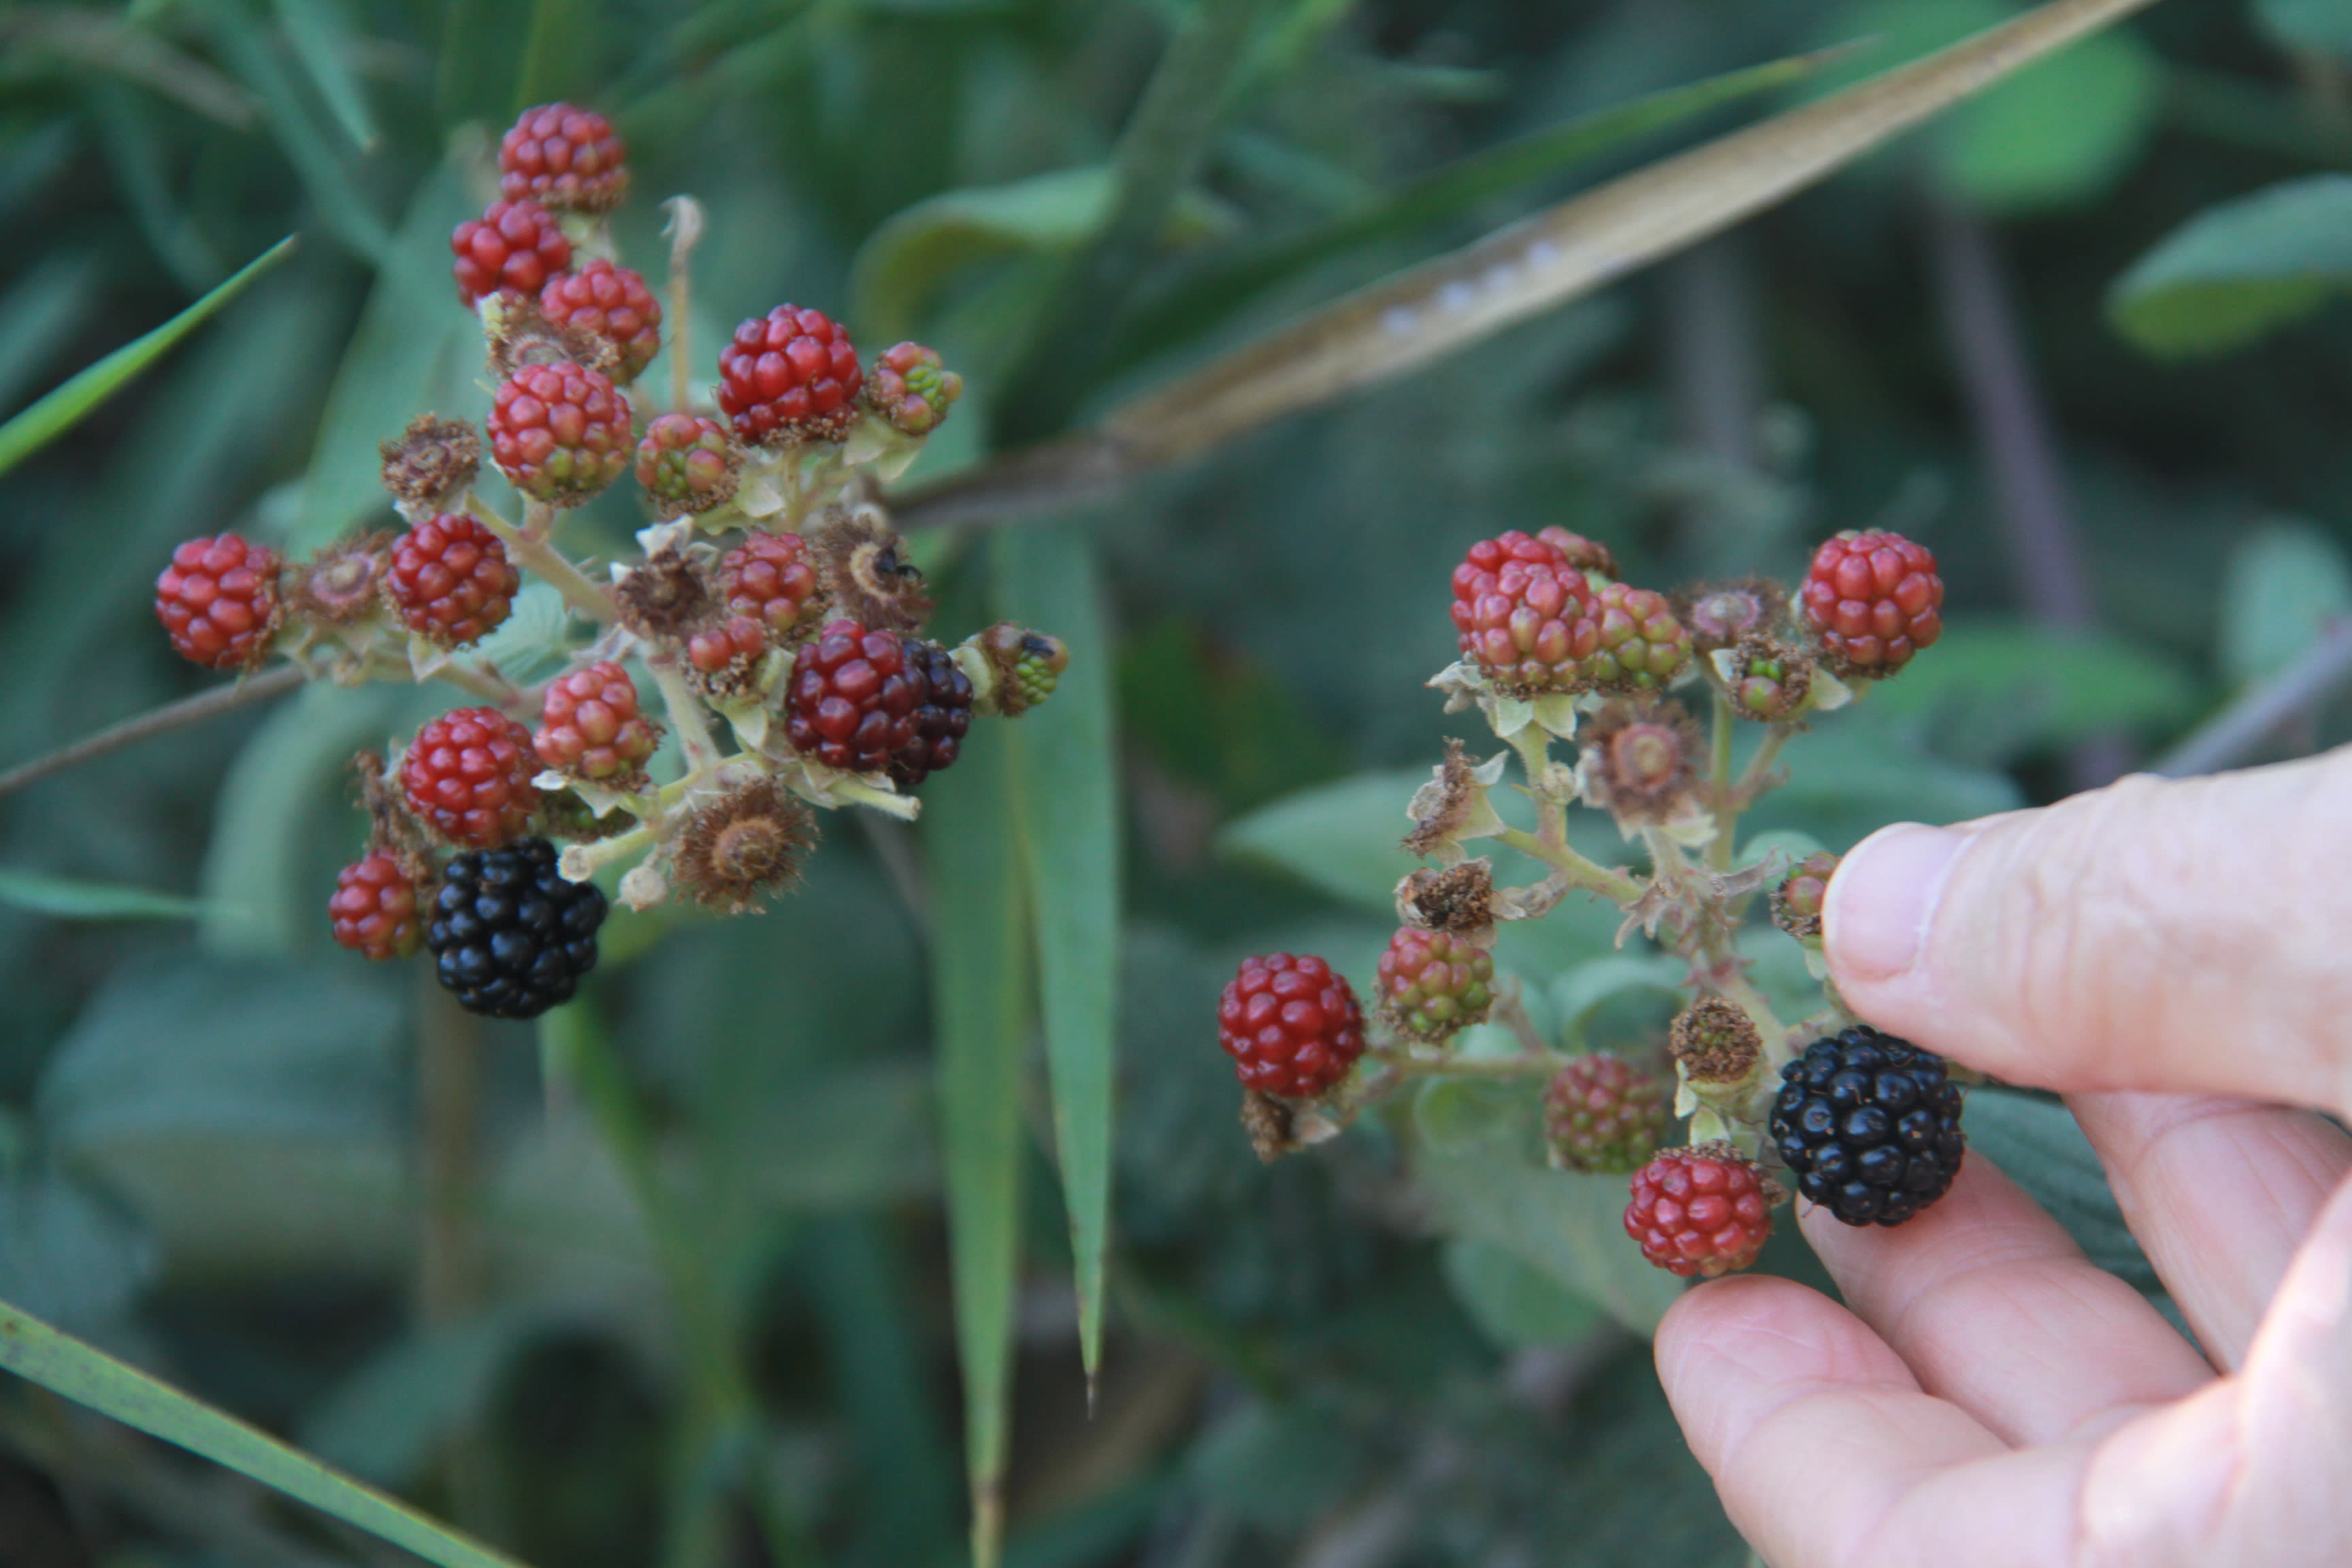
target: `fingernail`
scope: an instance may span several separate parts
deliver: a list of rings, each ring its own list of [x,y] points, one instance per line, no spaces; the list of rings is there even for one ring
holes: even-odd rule
[[[1843,859],[1826,892],[1823,912],[1825,948],[1832,973],[1842,984],[1879,983],[1897,978],[1917,965],[1950,869],[1971,836],[1956,830],[1899,824],[1873,835]]]

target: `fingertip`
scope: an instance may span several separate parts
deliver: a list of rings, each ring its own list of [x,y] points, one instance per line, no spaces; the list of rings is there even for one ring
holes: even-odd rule
[[[1846,1310],[1806,1286],[1778,1277],[1742,1274],[1699,1285],[1678,1299],[1659,1325],[1654,1348],[1660,1379],[1695,1450],[1708,1467],[1738,1447],[1746,1432],[1796,1394],[1821,1384],[1885,1385],[1916,1390],[1917,1384],[1885,1343]]]
[[[1823,910],[1824,951],[1833,977],[1848,993],[1864,993],[1924,983],[1923,957],[1937,910],[1952,868],[1973,836],[1959,830],[1899,823],[1874,833],[1843,858],[1826,890]]]

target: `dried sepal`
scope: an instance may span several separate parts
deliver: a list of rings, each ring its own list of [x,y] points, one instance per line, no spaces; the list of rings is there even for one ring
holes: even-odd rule
[[[397,500],[426,512],[447,510],[446,504],[470,485],[478,471],[482,451],[480,437],[471,425],[426,413],[415,417],[397,438],[379,442],[383,483]]]
[[[394,537],[389,531],[378,531],[320,550],[310,563],[289,571],[290,607],[294,616],[319,625],[341,627],[352,626],[374,615],[382,606],[382,585],[390,563],[388,552]]]
[[[719,619],[721,604],[709,568],[697,551],[667,543],[652,550],[641,564],[616,574],[614,595],[623,626],[647,642],[665,647],[675,647]]]
[[[1459,936],[1480,947],[1491,946],[1497,912],[1490,859],[1483,857],[1463,860],[1444,869],[1419,868],[1400,881],[1395,891],[1397,916],[1403,924]]]
[[[1580,799],[1611,813],[1628,837],[1648,824],[1670,826],[1678,841],[1704,843],[1713,833],[1697,795],[1704,744],[1697,724],[1677,702],[1612,701],[1603,706],[1586,732],[1574,778]]]
[[[835,512],[805,537],[819,577],[819,596],[824,617],[844,616],[872,630],[919,631],[933,608],[922,573],[904,557],[904,542],[877,504],[863,501]]]
[[[1692,1083],[1703,1085],[1729,1085],[1744,1082],[1752,1077],[1761,1058],[1763,1041],[1759,1028],[1744,1009],[1720,996],[1706,996],[1699,999],[1674,1019],[1669,1031],[1669,1051]]]
[[[1407,809],[1415,827],[1401,842],[1408,852],[1439,860],[1449,867],[1468,858],[1460,845],[1465,840],[1494,837],[1508,827],[1487,798],[1489,790],[1500,781],[1509,753],[1500,752],[1481,763],[1472,764],[1460,740],[1449,737],[1445,760],[1433,770],[1433,781],[1417,790]]]
[[[535,297],[509,289],[484,297],[478,307],[486,340],[486,367],[492,376],[502,381],[529,365],[568,363],[614,379],[622,365],[618,347],[604,335],[549,321]]]
[[[381,753],[364,750],[353,754],[351,766],[354,788],[370,824],[368,851],[390,855],[419,890],[420,900],[428,896],[438,877],[433,840],[425,828],[408,811],[395,775]]]
[[[760,777],[736,787],[699,806],[690,816],[676,845],[670,873],[677,885],[701,904],[733,915],[753,910],[765,897],[787,890],[798,881],[803,863],[819,837],[814,817],[807,806],[772,778]]]
[[[1788,590],[1762,577],[1696,587],[1675,599],[1675,614],[1703,655],[1733,647],[1748,638],[1778,637],[1789,625]]]
[[[1291,1105],[1260,1090],[1244,1088],[1238,1117],[1260,1162],[1270,1164],[1302,1147],[1292,1132],[1297,1113]]]

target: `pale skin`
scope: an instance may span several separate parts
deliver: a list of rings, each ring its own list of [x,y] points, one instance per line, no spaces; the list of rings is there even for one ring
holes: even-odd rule
[[[2352,748],[2296,763],[2191,782],[2136,779],[2059,805],[1945,829],[1890,827],[1856,848],[1831,883],[1823,919],[1829,966],[1849,1005],[1867,1021],[2007,1081],[2060,1090],[2099,1153],[2126,1216],[2198,1339],[2192,1345],[2134,1289],[2089,1263],[2062,1228],[1976,1152],[1943,1201],[1901,1228],[1851,1229],[1815,1211],[1799,1219],[1849,1304],[1783,1279],[1738,1276],[1703,1285],[1679,1300],[1657,1334],[1657,1367],[1688,1439],[1740,1530],[1771,1568],[2300,1568],[2352,1563],[2352,1138],[2316,1112],[2352,1116]]]

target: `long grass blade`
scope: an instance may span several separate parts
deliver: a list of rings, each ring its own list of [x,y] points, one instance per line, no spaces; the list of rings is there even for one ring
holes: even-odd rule
[[[521,1568],[518,1562],[377,1490],[340,1473],[290,1446],[0,1301],[0,1366],[50,1391],[230,1468],[446,1568]]]
[[[67,381],[0,426],[0,473],[5,473],[79,422],[236,296],[256,279],[284,258],[296,245],[295,236],[288,236],[170,321],[112,353]]]

